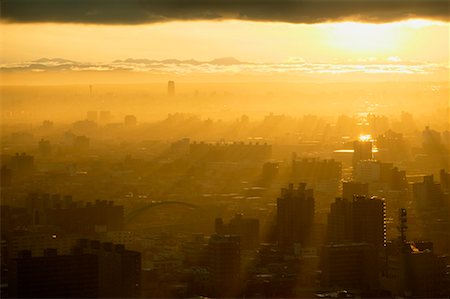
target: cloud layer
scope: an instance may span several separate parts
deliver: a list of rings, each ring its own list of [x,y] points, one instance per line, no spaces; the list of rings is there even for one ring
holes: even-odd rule
[[[397,21],[412,18],[420,18],[445,21],[449,21],[449,1],[445,0],[1,0],[1,17],[2,21],[23,23],[30,22],[51,22],[74,23],[107,24],[138,24],[187,20],[221,20],[234,19],[241,20],[304,23],[310,24],[332,21],[360,21],[378,23]]]
[[[231,57],[226,57],[207,61],[168,59],[164,60],[134,59],[117,60],[110,63],[85,63],[57,58],[53,59],[44,58],[33,61],[0,65],[0,72],[6,73],[29,72],[75,72],[86,71],[109,72],[119,71],[130,72],[145,72],[155,74],[174,74],[178,75],[199,74],[224,74],[228,73],[241,74],[266,74],[270,73],[298,75],[343,74],[403,74],[420,75],[433,74],[441,72],[448,72],[448,66],[436,64],[418,63],[402,61],[397,57],[389,57],[383,60],[370,59],[362,61],[352,61],[344,64],[320,63],[309,63],[300,59],[284,63],[261,63],[243,62]]]

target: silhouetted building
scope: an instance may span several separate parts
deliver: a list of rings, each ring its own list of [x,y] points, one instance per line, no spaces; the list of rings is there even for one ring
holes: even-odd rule
[[[19,257],[11,260],[9,270],[9,286],[8,291],[10,296],[14,298],[94,298],[99,297],[99,274],[98,257],[93,254],[63,255],[58,255],[55,249],[47,249],[42,257],[33,257],[29,251],[23,251]]]
[[[328,242],[333,243],[366,243],[374,245],[377,249],[385,245],[386,239],[385,210],[384,200],[374,197],[369,198],[364,196],[356,196],[351,200],[338,198],[332,204],[328,218],[327,231]]]
[[[124,118],[124,122],[125,126],[129,127],[136,126],[137,122],[137,120],[136,116],[132,115],[126,115]]]
[[[298,159],[294,156],[292,163],[292,175],[294,180],[304,182],[313,187],[316,192],[320,192],[335,193],[339,186],[341,178],[342,164],[332,159],[328,160],[322,160],[314,158],[309,158]]]
[[[314,217],[314,197],[312,189],[306,189],[306,184],[300,183],[296,189],[291,183],[288,188],[283,188],[281,191],[281,195],[277,200],[277,233],[278,243],[281,248],[287,250],[292,250],[294,245],[298,244],[303,247],[309,245]]]
[[[17,258],[11,260],[9,280],[11,285],[10,294],[14,297],[25,298],[137,298],[140,294],[140,273],[141,269],[140,258],[140,253],[126,250],[123,245],[115,245],[111,243],[102,243],[85,239],[81,239],[73,249],[71,254],[65,255],[58,255],[56,249],[45,249],[43,256],[33,257],[30,251],[22,251]]]
[[[212,293],[213,297],[237,297],[240,287],[240,236],[222,235],[212,235],[208,244],[208,267],[210,274]]]
[[[377,259],[377,251],[374,246],[366,243],[348,243],[344,244],[332,244],[323,247],[321,255],[321,286],[327,288],[336,290],[349,289],[363,291],[365,292],[377,289],[379,285]]]
[[[13,173],[18,175],[18,176],[30,174],[34,169],[34,156],[28,155],[24,153],[20,154],[16,152],[15,156],[12,156],[10,162],[10,167],[15,172]]]
[[[369,196],[369,188],[368,183],[364,183],[351,181],[349,182],[343,182],[343,191],[342,198],[350,200],[351,198],[352,200],[355,195],[360,196]]]
[[[382,273],[381,280],[383,289],[389,291],[392,296],[398,297],[433,298],[441,298],[448,297],[450,294],[448,269],[446,269],[448,262],[445,257],[438,257],[434,252],[432,242],[413,242],[407,241],[406,233],[407,227],[406,209],[401,209],[400,214],[400,236],[395,240],[387,244],[385,258],[385,264]]]
[[[367,160],[371,160],[373,158],[372,151],[372,142],[370,141],[354,141],[353,144],[353,150],[354,148],[353,156],[353,160],[352,160],[353,167],[355,170],[357,166],[359,161]]]
[[[175,82],[173,81],[168,81],[168,85],[167,90],[169,96],[174,96],[175,94]]]
[[[109,111],[100,111],[99,114],[99,123],[102,124],[107,124],[111,122],[111,112]]]
[[[86,150],[89,148],[90,140],[88,137],[84,136],[75,136],[74,140],[73,141],[73,146],[75,150],[80,151]]]
[[[47,140],[41,139],[38,144],[38,149],[40,154],[44,156],[47,156],[51,154],[51,145],[49,140]]]
[[[215,225],[215,232],[220,235],[236,235],[240,237],[241,249],[257,249],[259,245],[259,220],[255,218],[246,218],[241,214],[236,214],[235,217],[230,220],[228,224],[225,224],[221,218],[216,218]]]
[[[446,193],[450,193],[450,172],[447,172],[443,169],[441,169],[440,172],[440,181],[442,192]]]
[[[440,183],[434,183],[434,179],[433,175],[423,176],[423,182],[415,183],[412,185],[413,195],[413,200],[419,212],[421,212],[432,209],[437,209],[443,206],[444,202],[443,201],[443,196]]]
[[[1,166],[0,179],[0,187],[2,188],[11,186],[12,180],[12,170],[4,165]]]

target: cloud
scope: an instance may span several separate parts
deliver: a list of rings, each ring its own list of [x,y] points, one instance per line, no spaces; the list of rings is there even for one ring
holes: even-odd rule
[[[104,24],[138,24],[190,20],[225,20],[229,19],[296,23],[319,23],[331,21],[360,21],[378,23],[397,21],[412,18],[420,18],[444,21],[449,21],[449,2],[445,0],[1,0],[1,20],[8,22],[26,23],[31,22],[50,22]]]
[[[300,75],[339,74],[413,74],[421,75],[448,72],[448,66],[438,64],[420,63],[397,60],[392,62],[390,58],[383,60],[373,60],[349,62],[344,64],[322,63],[311,63],[298,59],[284,63],[257,63],[240,61],[231,57],[226,57],[207,61],[168,59],[163,60],[135,59],[116,60],[110,63],[87,63],[57,58],[52,59],[44,58],[28,62],[0,65],[0,72],[5,73],[32,72],[75,72],[86,71],[109,72],[120,71],[159,74],[225,74],[229,73],[252,74],[265,74],[270,73]]]

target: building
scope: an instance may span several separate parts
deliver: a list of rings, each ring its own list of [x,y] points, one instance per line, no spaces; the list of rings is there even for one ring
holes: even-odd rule
[[[379,286],[378,277],[377,252],[374,246],[366,243],[347,243],[345,244],[331,244],[323,247],[321,254],[321,286],[329,289],[340,290],[344,289],[349,290],[356,290],[365,292],[375,290]]]
[[[351,200],[337,198],[331,206],[330,212],[328,216],[327,231],[327,239],[329,243],[337,244],[346,243],[365,243],[373,245],[378,249],[384,246],[386,241],[385,207],[384,200],[376,197],[356,196]]]
[[[448,261],[445,256],[439,257],[434,252],[433,243],[420,241],[416,242],[407,241],[406,233],[407,227],[407,215],[405,209],[400,209],[400,236],[387,244],[385,256],[385,263],[383,269],[381,278],[382,288],[390,293],[391,296],[400,297],[431,298],[447,298],[450,294],[448,266]]]
[[[246,218],[241,214],[237,214],[227,223],[223,222],[222,218],[216,218],[215,225],[215,230],[216,234],[223,235],[236,235],[240,237],[240,241],[241,249],[256,250],[259,246],[259,220],[255,218]]]
[[[175,82],[173,81],[168,81],[168,85],[167,89],[168,93],[168,96],[174,96],[175,94]]]
[[[343,191],[342,198],[350,200],[356,195],[363,196],[369,196],[369,187],[368,183],[364,183],[352,181],[347,181],[349,182],[343,182]]]
[[[359,161],[367,160],[371,160],[373,158],[372,151],[372,145],[373,145],[371,141],[354,141],[353,146],[353,150],[354,150],[352,159],[353,169],[356,169],[356,165],[357,166]]]
[[[304,182],[313,187],[316,192],[320,192],[331,193],[333,198],[338,188],[341,180],[342,168],[342,164],[332,159],[327,159],[323,160],[315,158],[308,158],[298,159],[294,156],[292,163],[292,176],[293,180]]]
[[[277,231],[278,245],[285,250],[293,250],[294,245],[298,244],[303,247],[309,245],[314,218],[314,197],[312,189],[306,189],[306,184],[300,183],[297,188],[294,188],[293,184],[290,184],[288,188],[283,188],[281,191],[281,195],[277,200]]]
[[[412,186],[413,196],[413,201],[419,212],[423,212],[429,210],[438,209],[444,206],[444,197],[439,183],[434,182],[434,175],[423,176],[423,182],[414,183]]]
[[[57,251],[53,249],[46,249],[42,256],[35,257],[28,251],[21,252],[20,256],[11,260],[9,270],[9,281],[8,292],[10,297],[15,298],[94,298],[99,297],[99,273],[98,258],[95,254],[61,255],[57,255]]]
[[[137,298],[140,294],[140,273],[141,269],[140,258],[140,253],[126,250],[123,245],[117,245],[110,243],[102,243],[94,240],[80,239],[70,254],[58,255],[57,250],[52,248],[44,250],[43,256],[33,256],[30,251],[22,251],[17,258],[11,260],[9,280],[11,286],[9,292],[12,297],[24,298]]]
[[[241,264],[240,255],[240,236],[224,235],[212,235],[209,241],[207,249],[208,261],[208,267],[210,274],[211,287],[212,293],[211,295],[215,297],[235,297],[238,295],[240,288],[240,262]]]
[[[124,125],[128,127],[132,127],[136,126],[137,122],[137,120],[136,116],[132,115],[126,115],[124,118]]]

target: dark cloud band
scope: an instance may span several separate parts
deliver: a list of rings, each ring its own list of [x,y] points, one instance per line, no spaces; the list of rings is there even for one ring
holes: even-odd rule
[[[445,21],[449,21],[449,1],[443,0],[297,0],[152,0],[0,0],[1,16],[2,21],[23,23],[32,22],[57,22],[103,24],[138,24],[186,20],[225,20],[229,19],[299,23],[316,23],[348,20],[378,23],[389,22],[413,18],[421,18]]]

